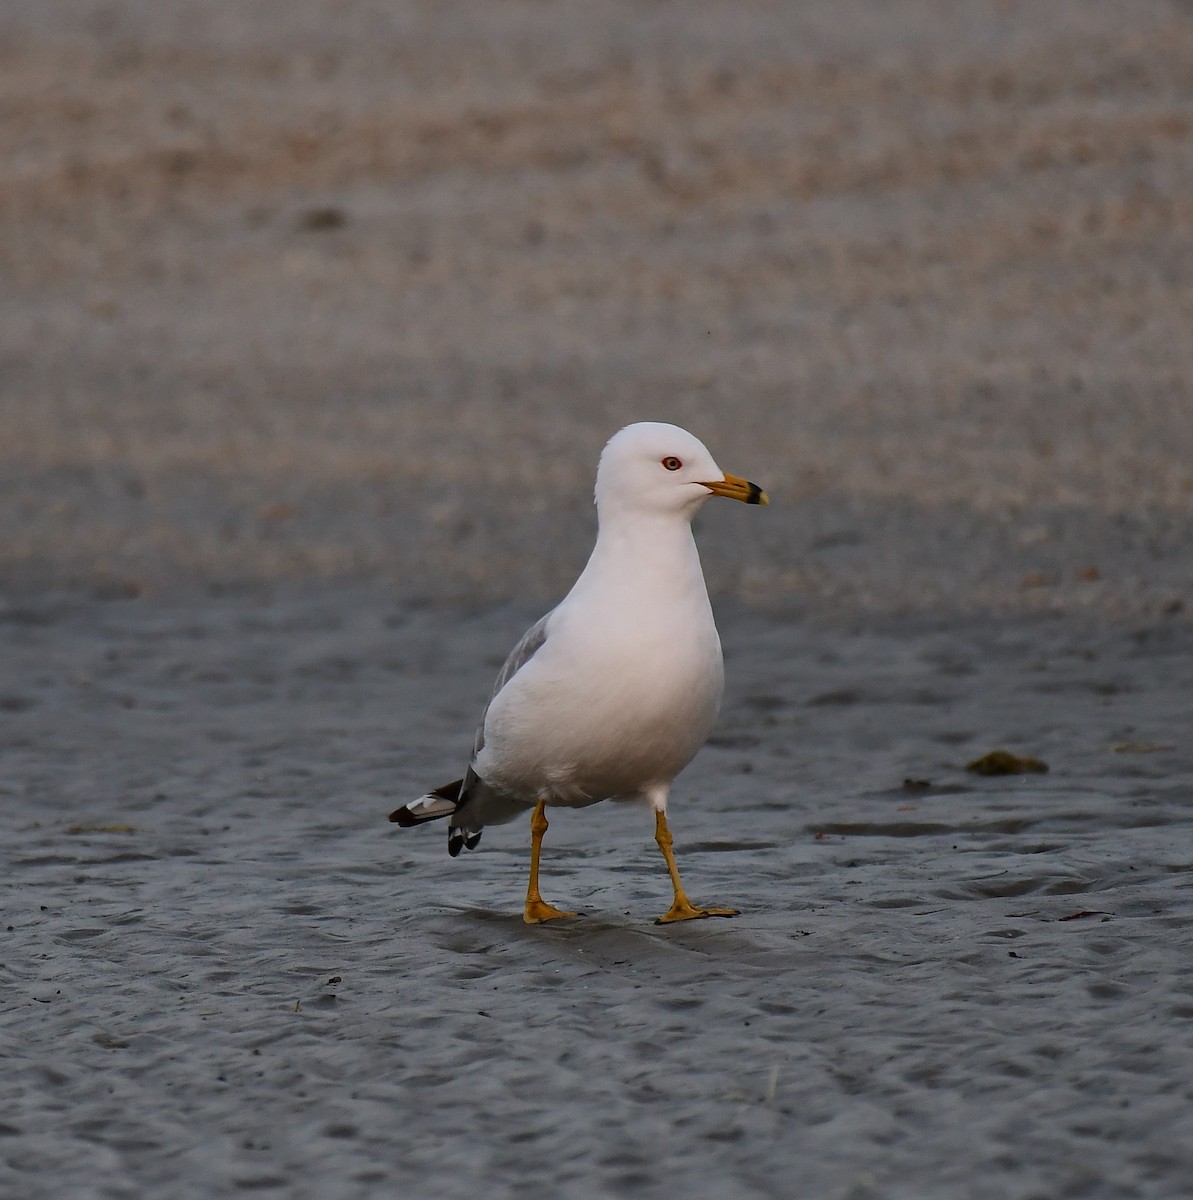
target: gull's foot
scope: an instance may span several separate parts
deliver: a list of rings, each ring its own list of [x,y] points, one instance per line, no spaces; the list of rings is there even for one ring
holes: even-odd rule
[[[538,924],[556,919],[576,917],[577,913],[560,910],[540,899],[527,901],[524,910],[524,922],[528,924]]]
[[[656,920],[655,924],[663,924],[694,919],[700,919],[717,916],[722,917],[731,917],[739,915],[739,910],[729,908],[711,907],[697,907],[686,901],[681,902],[677,900],[665,914]]]

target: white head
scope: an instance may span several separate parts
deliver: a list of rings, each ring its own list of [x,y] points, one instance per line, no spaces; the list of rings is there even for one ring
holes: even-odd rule
[[[598,467],[595,495],[598,512],[602,517],[624,510],[638,514],[673,514],[689,520],[711,495],[721,495],[751,503],[769,503],[764,492],[756,485],[722,472],[704,445],[692,434],[673,424],[643,421],[621,429],[606,443]]]

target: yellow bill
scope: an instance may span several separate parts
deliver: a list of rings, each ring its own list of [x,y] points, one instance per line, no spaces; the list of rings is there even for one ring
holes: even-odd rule
[[[715,495],[735,499],[751,504],[769,505],[768,495],[756,484],[727,473],[722,480],[701,483]]]

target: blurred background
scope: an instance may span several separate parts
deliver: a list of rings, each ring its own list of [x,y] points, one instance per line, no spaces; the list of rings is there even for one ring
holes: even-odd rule
[[[611,432],[632,419],[673,419],[703,437],[723,467],[769,488],[769,511],[712,504],[701,519],[704,560],[713,588],[753,601],[840,612],[1061,610],[1109,615],[1182,612],[1193,537],[1193,6],[1168,0],[847,0],[390,2],[376,0],[4,0],[0,25],[0,582],[9,592],[65,586],[117,597],[305,582],[371,582],[409,600],[550,599],[568,585],[590,548],[595,457]]]

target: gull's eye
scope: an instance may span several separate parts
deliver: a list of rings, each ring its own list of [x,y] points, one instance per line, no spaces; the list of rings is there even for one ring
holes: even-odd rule
[[[679,458],[674,456],[667,456],[661,460],[663,466],[670,471],[675,471],[680,469],[683,464]]]

